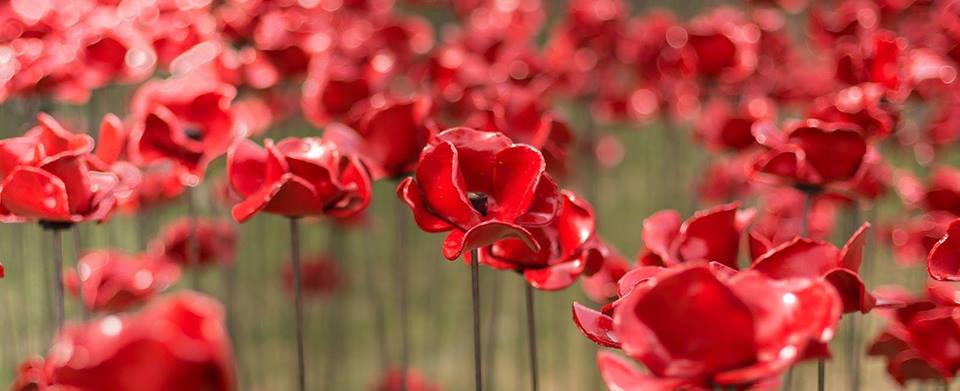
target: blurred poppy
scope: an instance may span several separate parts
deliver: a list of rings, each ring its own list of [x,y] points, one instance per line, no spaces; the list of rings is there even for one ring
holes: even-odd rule
[[[185,292],[155,300],[138,313],[118,316],[110,315],[82,324],[67,325],[59,334],[44,363],[35,363],[29,368],[37,368],[26,373],[37,378],[20,390],[29,390],[32,384],[45,384],[49,387],[81,390],[114,391],[135,389],[147,391],[176,390],[195,391],[228,391],[236,389],[229,339],[224,323],[224,315],[221,306],[214,299],[191,292]]]
[[[903,302],[897,308],[881,309],[877,312],[886,320],[886,326],[870,343],[866,353],[872,356],[883,356],[887,361],[887,372],[903,387],[908,381],[949,380],[960,368],[960,355],[948,347],[960,342],[960,330],[957,326],[957,317],[955,297],[958,293],[955,288],[931,283],[928,287],[926,296],[917,297],[903,291],[898,287],[890,287],[877,294],[883,299],[892,299]],[[945,294],[951,297],[949,301],[937,300],[937,290],[946,290]]]
[[[330,296],[341,286],[341,277],[336,263],[327,257],[320,255],[321,256],[305,257],[301,262],[300,272],[302,292],[307,296]],[[285,262],[282,271],[282,279],[284,288],[288,293],[292,293],[294,289],[292,264],[289,262]]]
[[[434,125],[430,122],[431,98],[424,96],[416,96],[408,100],[393,100],[379,95],[359,104],[353,111],[352,118],[349,122],[355,133],[342,126],[330,124],[325,130],[324,139],[329,140],[347,149],[353,149],[367,160],[375,178],[386,176],[390,178],[398,178],[410,173],[416,165],[420,152],[435,133]]]
[[[164,260],[144,255],[132,256],[113,250],[97,250],[85,254],[79,259],[76,268],[66,268],[63,277],[65,287],[71,292],[83,299],[83,305],[92,312],[116,312],[123,311],[146,302],[173,284],[179,277],[180,271],[179,267]]]
[[[209,162],[224,153],[235,141],[237,134],[231,109],[231,102],[236,94],[234,87],[221,82],[203,72],[192,73],[146,83],[137,90],[131,104],[133,123],[130,135],[129,154],[133,162],[143,166],[159,160],[169,160],[176,163],[181,180],[186,185],[195,186],[203,175]]]
[[[524,144],[515,144],[503,134],[487,132],[466,128],[453,128],[440,133],[423,152],[414,176],[402,180],[396,194],[412,209],[417,225],[426,232],[449,232],[443,243],[443,255],[450,260],[456,259],[462,252],[486,246],[508,237],[517,238],[532,251],[538,253],[541,249],[530,229],[549,225],[558,213],[562,202],[557,186],[547,173],[543,156],[534,148]]]
[[[405,377],[400,370],[394,368],[389,368],[380,379],[374,389],[374,391],[399,391],[403,390],[410,391],[440,391],[443,389],[439,386],[428,382],[424,377],[414,370],[408,370]],[[406,379],[406,385],[403,384],[404,378]]]
[[[91,161],[93,141],[88,135],[68,132],[54,118],[42,113],[38,117],[39,125],[28,131],[25,136],[0,141],[0,173],[5,178],[0,190],[0,213],[6,221],[21,221],[32,219],[43,221],[72,223],[91,220],[100,221],[106,219],[117,203],[114,191],[120,182],[118,176],[111,172],[98,171]]]
[[[175,221],[166,227],[159,237],[149,244],[149,253],[161,259],[186,267],[207,267],[233,263],[236,249],[236,229],[229,221],[210,219],[195,219],[183,218]],[[196,256],[188,256],[188,247],[192,242],[196,248]],[[195,232],[195,238],[191,239],[191,235]],[[189,265],[188,260],[194,263]]]
[[[759,156],[754,165],[753,173],[815,191],[822,190],[824,186],[853,179],[859,171],[868,149],[866,141],[861,131],[856,125],[844,123],[828,123],[813,119],[786,124],[784,132],[779,134],[770,124],[760,124],[754,127],[754,135],[760,144],[770,148]]]
[[[372,191],[370,173],[358,157],[344,153],[333,143],[317,138],[287,138],[276,144],[270,139],[265,140],[264,149],[249,140],[245,140],[230,150],[227,161],[228,176],[232,187],[244,200],[233,207],[232,214],[236,221],[243,222],[262,211],[290,217],[325,215],[340,218],[357,214],[369,205]]]
[[[731,203],[704,210],[698,211],[686,221],[682,221],[678,211],[666,210],[655,213],[643,221],[642,236],[644,248],[637,258],[638,265],[657,266],[672,266],[684,263],[704,263],[712,261],[718,262],[734,269],[738,269],[737,256],[741,241],[741,235],[745,227],[753,217],[754,212],[750,210],[738,210],[739,203]]]

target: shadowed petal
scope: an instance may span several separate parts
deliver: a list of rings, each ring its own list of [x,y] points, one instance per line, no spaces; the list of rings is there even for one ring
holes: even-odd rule
[[[927,258],[929,275],[936,280],[947,281],[960,281],[960,219],[952,221],[947,229],[947,233],[939,240],[929,253]]]
[[[529,231],[522,227],[514,224],[493,220],[483,222],[472,227],[467,231],[456,229],[450,232],[443,242],[443,256],[450,260],[456,259],[464,252],[490,245],[500,240],[508,238],[514,238],[522,240],[532,251],[536,252],[540,251],[540,247]]]

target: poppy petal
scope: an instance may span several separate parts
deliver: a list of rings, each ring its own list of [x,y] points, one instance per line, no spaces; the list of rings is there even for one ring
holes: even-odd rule
[[[453,223],[464,229],[471,227],[480,222],[481,218],[468,199],[464,179],[459,170],[458,152],[450,142],[443,142],[425,151],[417,168],[415,178],[425,202],[429,209]]]
[[[22,166],[14,170],[6,179],[3,186],[4,191],[0,195],[0,200],[5,208],[12,213],[23,217],[57,221],[69,221],[71,217],[66,187],[62,180],[51,174],[39,168]]]
[[[240,195],[247,198],[261,188],[265,179],[265,175],[267,155],[267,151],[248,139],[244,139],[228,151],[227,162],[227,172],[231,187]]]
[[[232,214],[235,220],[242,223],[257,213],[264,210],[290,217],[300,217],[320,212],[321,204],[311,184],[302,179],[291,174],[285,174],[277,181],[261,188],[261,189],[233,207]]]
[[[574,322],[580,331],[588,338],[599,345],[614,348],[619,348],[620,344],[613,330],[613,318],[575,302],[572,304],[572,314]]]

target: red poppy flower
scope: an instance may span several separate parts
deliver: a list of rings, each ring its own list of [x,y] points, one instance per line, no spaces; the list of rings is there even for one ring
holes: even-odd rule
[[[138,186],[134,187],[128,196],[120,198],[120,207],[129,212],[146,211],[171,202],[183,194],[186,189],[178,174],[178,169],[169,161],[158,161],[143,168]]]
[[[186,292],[153,301],[138,314],[102,317],[85,324],[69,325],[62,330],[43,365],[43,374],[48,377],[34,382],[57,388],[84,390],[115,391],[135,389],[147,391],[176,390],[195,391],[229,391],[235,389],[232,355],[221,306],[214,299],[191,292]]]
[[[581,281],[581,285],[585,294],[592,300],[597,303],[606,305],[617,298],[617,282],[630,268],[628,261],[615,248],[597,239],[589,246],[588,251],[592,252],[589,256],[599,257],[600,269],[592,275],[584,277]]]
[[[546,161],[550,173],[559,176],[567,174],[569,149],[573,141],[573,135],[566,121],[561,118],[559,114],[551,112],[542,102],[543,92],[537,87],[523,87],[509,84],[476,92],[470,95],[470,105],[465,122],[467,127],[501,133],[518,143],[528,144],[540,150]]]
[[[858,274],[862,261],[863,249],[870,224],[865,222],[845,244],[842,249],[838,249],[830,243],[798,237],[791,241],[770,249],[754,261],[750,269],[778,279],[803,278],[826,280],[834,286],[843,300],[844,313],[858,311],[864,313],[869,312],[876,304],[876,300],[865,287],[862,279]]]
[[[204,72],[193,72],[186,75],[146,83],[138,89],[131,104],[134,120],[130,135],[129,153],[133,162],[144,165],[160,160],[171,160],[177,164],[183,182],[188,185],[196,185],[204,173],[208,163],[225,152],[237,136],[229,104],[237,93],[232,86],[218,81]]]
[[[834,94],[818,98],[814,103],[809,113],[809,117],[828,122],[836,122],[853,123],[860,127],[865,137],[873,139],[882,139],[891,134],[896,127],[899,119],[899,113],[895,111],[893,105],[886,102],[885,91],[876,83],[864,83],[841,90]]]
[[[341,284],[341,277],[336,263],[327,257],[323,255],[319,256],[307,257],[301,261],[301,282],[302,292],[308,296],[329,296],[335,292]],[[282,271],[282,279],[284,288],[288,293],[292,293],[294,289],[293,276],[293,270],[290,262],[285,262]]]
[[[87,16],[91,21],[83,32],[80,54],[77,63],[72,64],[79,68],[81,81],[91,89],[99,88],[113,81],[124,83],[140,82],[148,77],[153,71],[157,61],[156,54],[148,37],[131,23],[116,23],[110,13],[115,11],[99,6],[92,14]]]
[[[542,250],[529,229],[549,225],[558,213],[562,201],[556,184],[547,173],[543,156],[535,148],[522,144],[515,144],[505,135],[466,128],[453,128],[440,133],[423,152],[414,176],[402,180],[396,194],[412,209],[417,225],[426,232],[449,232],[443,244],[443,255],[450,260],[456,259],[462,252],[486,246],[508,237],[519,239],[534,252]]]
[[[312,61],[308,75],[303,87],[303,93],[301,97],[301,105],[304,115],[316,126],[324,126],[332,120],[344,116],[352,109],[354,105],[369,97],[373,91],[370,81],[366,79],[358,67],[344,59],[330,55],[320,57]]]
[[[645,365],[651,373],[643,375],[621,360],[609,360],[610,356],[601,356],[601,371],[611,389],[634,389],[646,385],[653,389],[700,388],[715,386],[751,386],[773,381],[795,363],[809,357],[833,337],[842,311],[842,301],[830,285],[817,279],[776,280],[755,271],[736,272],[715,263],[711,265],[684,266],[672,269],[643,268],[630,272],[636,275],[621,280],[622,295],[613,310],[613,318],[575,306],[575,321],[591,339],[602,337],[601,343],[621,347],[626,354]],[[715,323],[726,325],[720,328],[703,326]]]
[[[691,218],[682,222],[679,212],[672,210],[666,210],[655,213],[643,221],[642,236],[644,248],[637,258],[639,265],[658,266],[672,266],[684,263],[704,263],[712,261],[737,269],[737,256],[741,241],[741,234],[755,213],[751,210],[738,210],[739,203],[731,203],[696,212]]]
[[[233,263],[236,247],[236,231],[234,225],[227,221],[208,219],[192,219],[184,218],[171,223],[158,238],[150,243],[149,252],[159,258],[180,265],[188,267],[205,267]],[[195,255],[189,255],[188,247],[191,243],[195,243]],[[191,238],[195,231],[195,238]]]
[[[787,124],[783,133],[779,133],[769,124],[754,126],[754,135],[761,144],[766,146],[770,149],[759,156],[754,165],[754,173],[799,186],[819,189],[828,184],[852,180],[859,171],[869,148],[861,131],[856,125],[844,123],[828,123],[813,119]]]
[[[725,149],[739,151],[755,145],[756,141],[751,129],[754,123],[758,121],[770,120],[776,115],[775,108],[772,102],[764,98],[748,98],[738,107],[732,107],[728,100],[723,98],[714,99],[707,103],[696,127],[697,135],[708,147],[715,149]]]
[[[960,216],[960,170],[947,166],[937,166],[928,180],[922,199],[922,203],[925,210],[930,211],[939,211],[948,212],[956,216]]]
[[[947,228],[956,217],[950,213],[942,212],[929,212],[905,221],[898,221],[892,222],[887,230],[888,234],[883,236],[888,239],[897,263],[904,266],[911,265],[926,261],[928,255],[933,248],[947,233]]]
[[[877,83],[890,91],[898,91],[901,87],[903,77],[901,64],[905,60],[903,55],[907,44],[906,40],[887,30],[877,30],[866,35],[862,42],[847,41],[837,46],[837,79],[852,85],[868,82]]]
[[[687,27],[687,37],[686,44],[696,55],[695,71],[702,76],[736,81],[748,76],[755,69],[757,61],[757,53],[760,31],[758,27],[746,20],[741,11],[728,7],[718,7],[692,20]]]
[[[428,382],[424,377],[414,370],[408,370],[405,377],[400,370],[394,368],[389,368],[383,375],[375,387],[373,391],[398,391],[402,390],[415,391],[440,391],[443,389],[439,386]],[[406,378],[406,386],[403,385],[404,378]]]
[[[42,114],[37,117],[40,124],[27,132],[25,136],[0,141],[0,173],[5,178],[0,193],[0,214],[8,221],[22,221],[28,219],[73,223],[92,220],[101,221],[107,218],[117,203],[114,191],[120,181],[114,173],[99,171],[91,163],[89,154],[93,146],[92,139],[88,135],[71,133],[63,128],[50,116]]]
[[[77,267],[64,269],[64,284],[68,290],[82,298],[84,306],[93,312],[116,312],[123,311],[147,301],[174,283],[180,275],[180,269],[176,265],[157,258],[146,256],[130,256],[117,251],[105,250],[97,250],[83,255],[78,261]]]
[[[591,275],[599,270],[603,258],[590,250],[590,243],[595,239],[595,217],[592,208],[587,201],[567,190],[561,190],[562,204],[556,217],[549,226],[530,228],[529,231],[539,246],[539,251],[533,251],[520,239],[506,238],[482,249],[480,253],[480,262],[495,269],[514,270],[523,273],[524,277],[531,286],[543,290],[560,290],[572,285],[581,274]]]
[[[887,363],[887,371],[899,384],[903,385],[912,380],[936,380],[951,379],[960,367],[960,355],[947,347],[960,343],[960,328],[957,327],[956,303],[957,291],[953,284],[929,283],[926,297],[915,297],[896,286],[877,293],[886,299],[891,299],[901,303],[894,309],[882,309],[878,312],[886,319],[886,328],[877,335],[870,344],[867,351],[869,355],[886,357]]]
[[[367,161],[375,179],[383,176],[398,178],[412,172],[423,148],[435,134],[436,130],[429,117],[432,103],[430,97],[418,96],[408,100],[395,100],[378,95],[354,107],[352,116],[356,117],[348,122],[355,132],[342,126],[332,124],[325,129],[324,140],[330,140],[348,150],[354,150]]]
[[[365,165],[355,156],[344,154],[334,143],[316,138],[287,138],[276,144],[270,139],[265,140],[265,149],[250,141],[246,139],[229,151],[227,162],[228,174],[232,188],[245,199],[232,209],[233,218],[240,223],[262,211],[292,217],[327,215],[340,218],[357,214],[369,205],[371,197],[371,179]]]
[[[751,154],[738,154],[728,158],[721,158],[711,159],[697,185],[699,198],[704,205],[716,204],[742,198],[752,193],[753,189],[749,176],[751,164],[754,158]]]

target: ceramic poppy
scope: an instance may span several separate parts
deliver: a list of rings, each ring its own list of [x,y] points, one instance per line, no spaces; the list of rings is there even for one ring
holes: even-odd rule
[[[769,124],[759,124],[753,128],[754,134],[760,144],[767,146],[768,150],[758,156],[753,169],[754,174],[781,183],[790,184],[813,191],[820,191],[824,186],[834,183],[853,180],[858,173],[868,151],[867,141],[857,125],[846,123],[828,123],[813,119],[788,123],[782,133],[777,131]]]
[[[697,212],[686,221],[682,221],[679,213],[673,210],[666,210],[655,213],[643,221],[642,236],[645,247],[638,256],[638,264],[652,266],[670,266],[686,263],[695,263],[718,262],[737,270],[737,256],[741,241],[741,234],[754,215],[752,210],[739,210],[739,204],[732,203]]]
[[[776,280],[755,271],[737,272],[718,263],[672,268],[647,267],[636,269],[621,279],[621,297],[605,315],[574,304],[574,319],[585,334],[599,344],[621,348],[624,353],[643,364],[650,371],[646,375],[624,360],[601,355],[601,373],[612,388],[650,386],[654,389],[674,389],[680,387],[710,387],[714,385],[757,386],[773,382],[794,363],[812,357],[817,348],[832,339],[842,311],[841,299],[829,284],[817,279]],[[702,327],[716,322],[736,326],[731,328]]]
[[[190,219],[184,218],[175,221],[165,228],[156,240],[150,242],[149,251],[155,257],[186,267],[207,267],[232,263],[235,257],[237,236],[235,226],[228,221],[209,219]],[[196,254],[193,258],[188,252],[188,249],[192,242],[195,247]],[[194,231],[196,236],[191,240]],[[195,262],[191,266],[188,262]]]
[[[416,96],[407,100],[393,100],[379,95],[359,104],[353,111],[352,118],[348,123],[354,132],[342,126],[329,125],[325,130],[323,139],[330,140],[348,150],[354,150],[368,162],[375,179],[384,176],[391,178],[398,178],[410,173],[415,167],[422,149],[435,134],[436,130],[429,117],[433,101],[427,96]]]
[[[331,295],[341,286],[341,275],[335,262],[326,256],[318,255],[319,256],[306,257],[301,262],[301,286],[303,294],[307,296],[318,296],[322,297]],[[281,273],[284,289],[291,294],[294,290],[294,279],[292,266],[290,262],[285,262]]]
[[[245,199],[233,207],[232,214],[236,221],[243,222],[261,211],[291,217],[328,215],[339,218],[353,216],[367,207],[371,199],[371,178],[366,167],[357,156],[345,154],[333,143],[317,138],[288,138],[276,143],[267,138],[263,148],[248,140],[244,140],[229,152],[227,160],[227,170],[233,190]]]
[[[411,209],[419,227],[428,232],[448,232],[443,245],[443,255],[450,260],[458,258],[463,252],[489,245],[508,237],[518,239],[532,251],[539,253],[541,249],[530,229],[549,225],[559,212],[562,201],[556,184],[545,171],[545,162],[541,154],[529,145],[515,144],[505,135],[466,128],[453,128],[440,133],[423,152],[414,175],[403,180],[396,191],[398,195]]]
[[[238,135],[231,109],[231,102],[236,94],[235,88],[199,71],[164,79],[148,82],[137,90],[131,104],[133,119],[129,139],[129,155],[134,163],[145,165],[161,160],[169,160],[176,164],[184,184],[191,186],[198,184],[210,162],[227,151]]]
[[[41,113],[38,117],[39,125],[28,131],[24,136],[0,141],[0,172],[4,179],[0,192],[0,213],[6,221],[38,220],[48,222],[74,223],[84,221],[101,221],[107,218],[118,202],[114,192],[120,182],[117,174],[107,171],[99,171],[99,166],[92,164],[90,156],[93,146],[92,138],[84,134],[78,134],[67,131],[54,118]]]
[[[98,250],[84,254],[78,261],[77,267],[65,269],[63,277],[66,289],[83,299],[83,304],[88,310],[96,312],[114,312],[123,311],[146,302],[176,282],[180,275],[179,267],[164,260],[148,256],[131,256],[117,251],[107,250]]]
[[[28,390],[37,385],[71,389],[112,391],[135,389],[160,391],[169,389],[204,391],[208,390],[227,391],[236,389],[229,338],[225,328],[223,310],[214,299],[194,293],[186,292],[156,300],[136,314],[110,315],[82,324],[69,325],[62,330],[45,360],[35,360],[22,367],[17,383],[24,386],[16,390]]]

